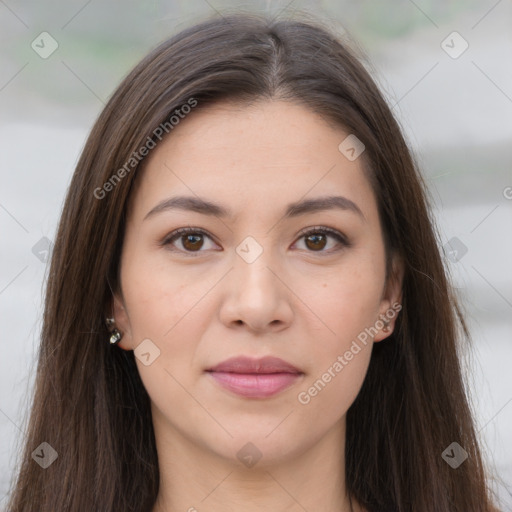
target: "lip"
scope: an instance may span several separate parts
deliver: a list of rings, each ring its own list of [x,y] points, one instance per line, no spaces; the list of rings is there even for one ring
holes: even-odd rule
[[[211,368],[206,370],[217,383],[224,388],[238,395],[249,398],[266,398],[274,395],[288,388],[305,374],[291,364],[279,358],[268,356],[257,359],[242,356],[229,359]]]
[[[277,357],[268,356],[261,358],[252,358],[244,356],[238,356],[226,360],[207,370],[207,371],[252,374],[286,373],[303,373],[298,369],[291,364]]]

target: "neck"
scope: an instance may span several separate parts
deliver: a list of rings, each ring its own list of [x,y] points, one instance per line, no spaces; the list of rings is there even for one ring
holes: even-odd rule
[[[229,459],[199,445],[166,424],[164,429],[162,423],[155,422],[155,432],[160,472],[160,487],[157,501],[152,512],[199,512],[204,509],[213,512],[231,512],[242,510],[249,512],[268,510],[287,512],[303,512],[307,510],[321,510],[325,512],[364,512],[353,498],[352,507],[346,491],[344,462],[345,448],[345,417],[343,423],[338,424],[321,439],[316,441],[308,448],[285,457],[263,458],[251,467],[246,467],[235,457]]]

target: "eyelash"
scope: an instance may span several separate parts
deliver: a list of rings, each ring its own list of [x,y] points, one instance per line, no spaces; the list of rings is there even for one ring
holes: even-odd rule
[[[319,250],[321,251],[306,251],[314,254],[316,253],[329,255],[342,249],[350,247],[351,244],[344,235],[336,230],[322,226],[318,226],[311,228],[307,228],[299,233],[298,239],[302,239],[312,234],[323,234],[328,235],[337,240],[341,247],[336,248],[329,251]],[[174,231],[164,238],[160,245],[165,246],[170,245],[181,236],[189,234],[195,234],[207,236],[208,238],[212,238],[207,232],[200,228],[180,228]],[[193,257],[198,256],[202,251],[188,251],[175,248],[170,250],[181,252]]]

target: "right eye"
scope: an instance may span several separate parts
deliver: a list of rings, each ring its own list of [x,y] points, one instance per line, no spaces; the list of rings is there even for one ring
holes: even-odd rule
[[[200,237],[207,237],[211,239],[207,232],[199,228],[187,227],[189,228],[179,228],[171,233],[162,241],[161,245],[168,246],[171,251],[177,251],[192,255],[191,253],[205,252],[200,250],[203,246],[204,242]],[[173,243],[178,240],[179,240],[183,248],[176,248]]]

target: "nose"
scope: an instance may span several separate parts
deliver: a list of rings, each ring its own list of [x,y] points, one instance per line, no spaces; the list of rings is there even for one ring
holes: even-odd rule
[[[293,294],[288,287],[284,273],[275,262],[265,255],[271,251],[264,251],[255,262],[249,263],[237,255],[234,261],[234,267],[226,278],[224,299],[220,311],[220,320],[229,328],[247,329],[258,333],[269,332],[276,333],[287,328],[291,323],[293,316],[293,312],[290,301]]]

